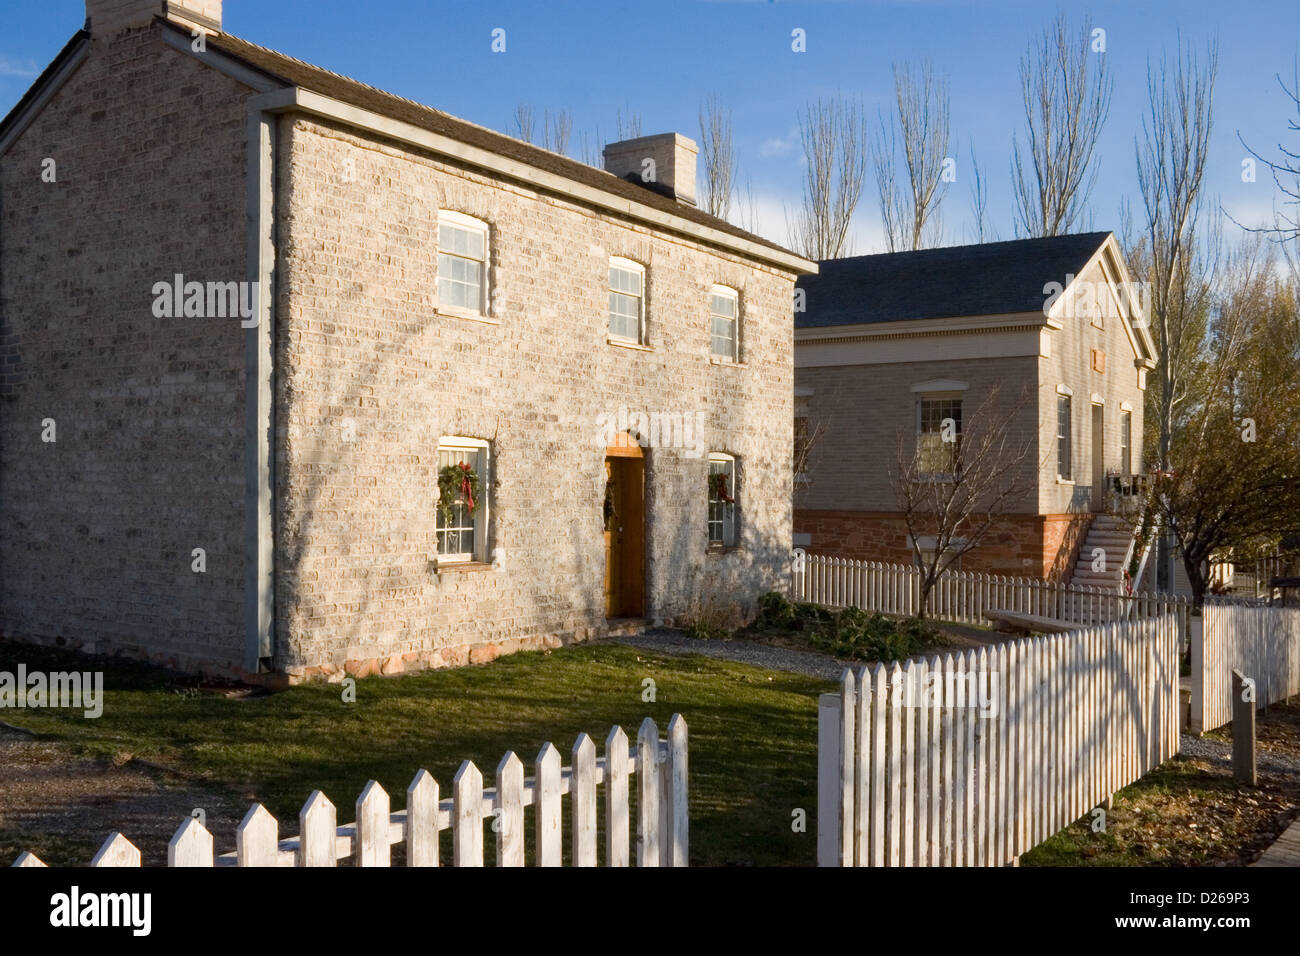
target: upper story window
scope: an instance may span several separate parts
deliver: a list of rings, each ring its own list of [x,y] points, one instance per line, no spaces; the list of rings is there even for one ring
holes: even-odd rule
[[[1057,436],[1058,478],[1068,480],[1072,478],[1071,427],[1071,396],[1063,394],[1058,394],[1057,401]]]
[[[490,467],[488,442],[476,439],[459,437],[443,437],[439,442],[437,453],[438,475],[436,529],[438,563],[443,564],[486,560],[487,548],[486,535],[490,493]]]
[[[739,361],[739,326],[738,291],[724,286],[714,286],[711,295],[711,352],[713,356],[734,362]]]
[[[444,210],[439,213],[438,272],[439,308],[457,310],[483,316],[488,314],[488,268],[489,231],[486,223],[459,213]]]
[[[736,545],[736,513],[738,494],[736,478],[736,461],[734,457],[720,453],[711,453],[709,457],[708,488],[708,539],[710,545],[730,547]]]
[[[953,396],[930,396],[917,399],[917,443],[918,471],[923,475],[936,477],[953,475],[958,471],[960,443],[962,432],[962,398]]]
[[[614,338],[644,345],[645,309],[645,267],[634,261],[618,257],[611,257],[609,271],[609,335]]]

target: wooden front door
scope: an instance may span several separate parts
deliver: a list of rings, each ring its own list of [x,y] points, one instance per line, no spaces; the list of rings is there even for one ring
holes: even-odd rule
[[[639,617],[644,615],[644,460],[640,455],[640,449],[634,445],[630,450],[625,446],[612,446],[605,461],[606,477],[606,491],[604,507],[604,530],[606,561],[605,586],[606,613],[608,617]]]

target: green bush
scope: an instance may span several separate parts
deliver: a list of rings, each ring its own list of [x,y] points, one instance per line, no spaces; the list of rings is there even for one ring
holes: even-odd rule
[[[759,615],[753,626],[757,629],[802,630],[811,625],[825,625],[831,622],[833,614],[825,608],[811,603],[792,603],[783,595],[778,592],[768,592],[759,599]]]
[[[835,614],[827,613],[830,618],[829,625],[814,629],[809,636],[813,645],[838,657],[867,661],[890,661],[901,660],[922,652],[938,642],[939,634],[928,622],[912,619],[895,620],[878,613],[869,613],[857,608],[847,608]]]

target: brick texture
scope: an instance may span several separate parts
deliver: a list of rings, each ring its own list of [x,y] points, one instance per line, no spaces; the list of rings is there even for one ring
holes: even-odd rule
[[[242,645],[243,507],[243,340],[238,319],[154,318],[152,286],[178,273],[203,281],[242,281],[245,272],[244,87],[162,44],[153,26],[110,41],[95,35],[90,55],[0,162],[0,320],[3,324],[3,379],[0,383],[0,627],[7,636],[69,644],[95,651],[126,651],[183,669],[238,670]],[[206,574],[190,570],[194,548],[206,550]],[[42,182],[43,159],[54,159],[57,182]],[[54,419],[57,442],[42,442],[44,419]]]

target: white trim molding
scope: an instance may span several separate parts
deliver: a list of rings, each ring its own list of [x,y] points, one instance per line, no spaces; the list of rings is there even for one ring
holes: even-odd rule
[[[1059,383],[1056,387],[1056,394],[1073,397],[1074,393],[1072,389],[1067,385],[1063,383]]]
[[[909,390],[914,393],[931,393],[964,391],[969,389],[968,383],[952,380],[938,379],[913,384]]]

